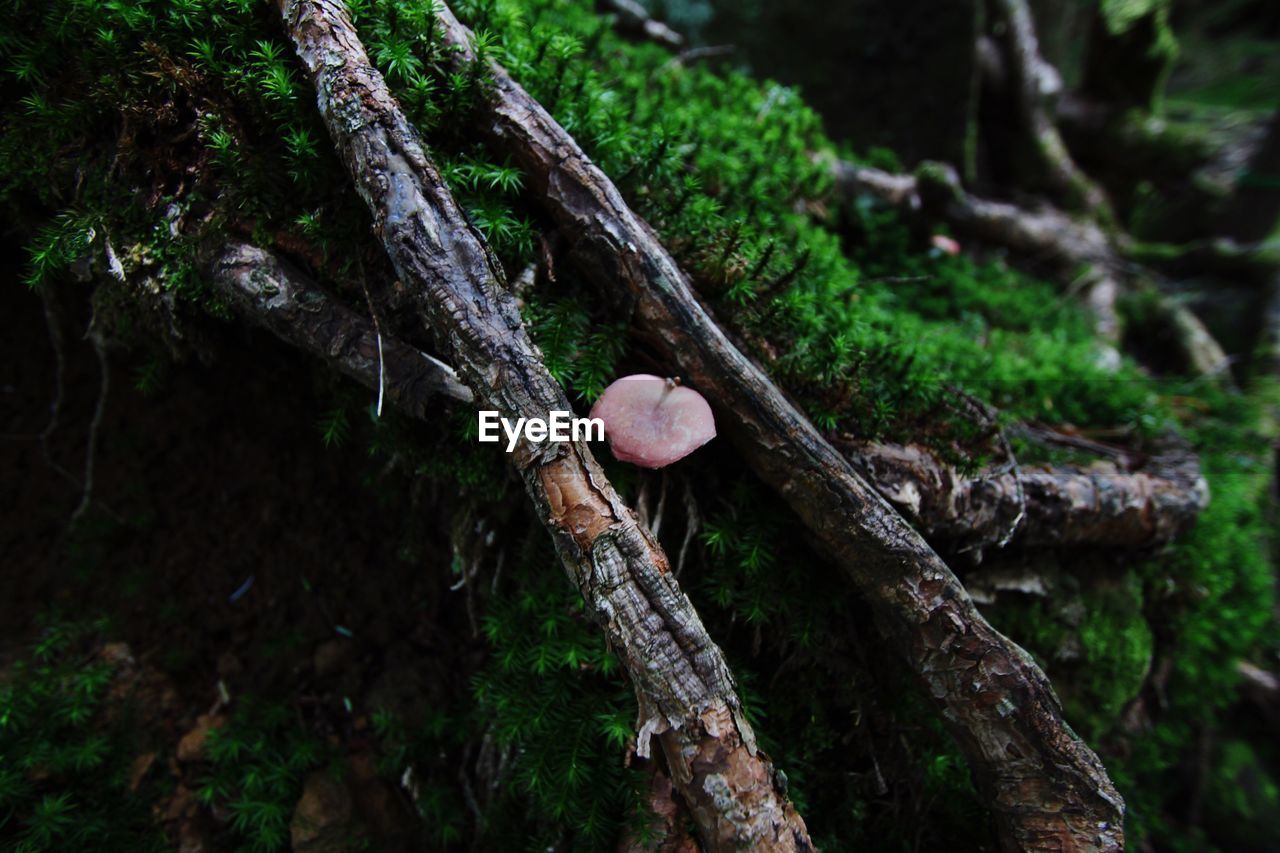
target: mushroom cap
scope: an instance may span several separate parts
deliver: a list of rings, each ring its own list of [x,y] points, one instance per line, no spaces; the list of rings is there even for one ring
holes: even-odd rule
[[[650,468],[664,467],[686,456],[716,436],[713,413],[707,402],[698,392],[658,376],[639,374],[620,378],[608,386],[592,408],[589,416],[603,420],[605,434],[614,455],[618,460]]]
[[[931,243],[933,247],[943,253],[951,256],[955,256],[961,253],[962,248],[959,242],[953,238],[949,236],[941,234],[934,234],[931,238]]]

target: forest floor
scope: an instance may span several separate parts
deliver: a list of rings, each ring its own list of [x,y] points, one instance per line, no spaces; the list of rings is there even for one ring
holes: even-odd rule
[[[375,849],[391,849],[413,837],[417,820],[403,790],[373,773],[377,749],[367,708],[393,707],[408,715],[435,692],[458,688],[460,655],[483,653],[466,616],[463,591],[449,593],[449,558],[442,534],[416,543],[412,561],[400,555],[404,526],[366,483],[370,468],[358,455],[327,448],[313,417],[318,408],[311,371],[262,334],[221,349],[217,367],[194,364],[170,366],[160,388],[145,395],[138,389],[139,356],[115,353],[94,471],[94,505],[72,529],[69,522],[82,496],[79,487],[52,472],[33,436],[44,430],[55,385],[55,361],[38,296],[23,287],[0,288],[10,333],[0,338],[5,442],[0,443],[5,509],[0,518],[0,553],[5,554],[0,619],[5,627],[0,663],[9,663],[50,621],[107,619],[96,641],[108,657],[131,656],[138,666],[131,677],[162,688],[137,694],[150,705],[137,708],[143,740],[135,769],[155,783],[155,810],[186,850],[205,849],[221,828],[191,797],[210,774],[197,732],[226,722],[228,699],[245,696],[282,701],[314,731],[326,732],[326,754],[349,763],[356,809],[326,806],[331,821],[367,824],[380,839]],[[65,397],[50,448],[52,459],[79,477],[100,382],[95,352],[79,336],[89,317],[67,315]],[[321,781],[307,786],[311,796],[335,796]]]

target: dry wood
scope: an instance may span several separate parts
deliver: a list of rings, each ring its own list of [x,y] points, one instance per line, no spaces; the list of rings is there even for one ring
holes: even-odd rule
[[[619,497],[584,443],[522,443],[510,457],[566,568],[635,684],[641,709],[638,749],[645,753],[651,735],[659,735],[678,790],[686,800],[707,848],[810,849],[805,824],[778,788],[767,757],[757,751],[725,661],[673,577],[665,554]],[[547,417],[550,411],[573,409],[546,369],[524,329],[513,297],[502,286],[501,270],[452,198],[422,144],[366,55],[341,0],[280,0],[283,21],[317,93],[319,109],[357,189],[374,217],[374,228],[442,352],[481,405],[506,417]]]
[[[383,339],[380,357],[378,334],[371,321],[331,298],[292,265],[275,254],[244,242],[232,241],[215,252],[207,265],[210,281],[242,316],[304,351],[323,359],[334,368],[376,390],[384,387],[388,401],[414,417],[423,417],[444,398],[469,404],[474,397],[449,366],[389,337]]]
[[[602,288],[624,293],[635,302],[635,319],[676,370],[718,407],[725,430],[757,473],[787,501],[873,607],[888,643],[906,660],[964,750],[1007,849],[1119,849],[1123,843],[1123,804],[1096,755],[1066,726],[1049,682],[1028,654],[993,629],[980,615],[958,579],[926,543],[818,432],[757,366],[743,356],[697,301],[686,278],[647,225],[628,208],[617,189],[560,126],[499,67],[493,64],[482,127],[491,141],[518,161],[573,249],[579,264]],[[458,63],[474,62],[469,32],[443,7],[439,16]]]
[[[920,525],[928,539],[968,551],[1011,543],[1040,546],[1081,545],[1119,547],[1149,547],[1167,543],[1191,526],[1208,502],[1208,489],[1194,454],[1183,452],[1150,459],[1141,470],[1129,471],[1112,461],[1099,461],[1088,466],[1043,466],[1007,468],[985,475],[963,476],[923,446],[852,443],[842,447],[861,472],[894,506]]]

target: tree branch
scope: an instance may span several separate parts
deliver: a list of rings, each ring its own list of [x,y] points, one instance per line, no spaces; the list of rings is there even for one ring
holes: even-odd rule
[[[366,318],[329,297],[298,270],[277,255],[247,243],[232,241],[216,250],[208,264],[210,280],[241,315],[301,349],[328,362],[332,367],[377,391],[379,387],[379,355],[376,329]],[[459,380],[452,368],[394,339],[384,338],[382,360],[386,399],[415,418],[428,414],[438,397],[470,404],[474,395]]]
[[[620,32],[654,42],[664,47],[678,49],[684,45],[684,38],[665,23],[652,17],[642,5],[634,0],[597,0],[597,7],[615,16],[615,25]]]
[[[804,823],[776,785],[770,762],[756,749],[725,661],[673,577],[665,554],[615,492],[585,443],[521,442],[511,459],[568,572],[636,686],[641,712],[637,751],[647,753],[651,734],[659,734],[678,789],[689,805],[705,845],[717,851],[745,846],[782,850],[811,849]],[[547,417],[551,410],[573,410],[560,387],[547,371],[525,331],[513,297],[503,288],[500,269],[447,190],[437,168],[366,55],[341,0],[279,0],[285,26],[317,92],[319,109],[358,191],[373,215],[375,230],[439,346],[481,405],[509,418]]]
[[[1024,468],[965,478],[923,446],[861,443],[852,438],[838,445],[878,492],[924,529],[928,538],[970,549],[1000,544],[1012,516],[1026,511],[1016,541],[1033,545],[1077,544],[1095,546],[1145,547],[1167,543],[1190,525],[1207,501],[1207,490],[1194,455],[1185,452],[1147,460],[1137,471],[1123,460],[1076,466]],[[276,254],[235,240],[213,252],[207,267],[211,281],[245,319],[262,327],[376,392],[380,383],[375,325],[367,318],[330,298],[312,281]],[[449,366],[392,337],[382,338],[387,400],[412,417],[427,418],[444,399],[470,404],[472,395]]]
[[[1167,543],[1191,526],[1208,502],[1208,488],[1193,453],[1176,453],[1150,460],[1144,470],[1127,471],[1109,460],[1086,466],[1021,467],[984,476],[964,477],[923,446],[853,443],[841,446],[873,486],[902,512],[919,523],[930,541],[946,541],[965,551],[1000,545],[1018,512],[1024,515],[1012,541],[1025,545],[1048,546],[1075,545],[1123,547],[1148,547]]]
[[[1005,848],[1119,849],[1123,844],[1122,803],[1097,757],[1065,724],[1048,681],[1029,656],[987,624],[954,574],[918,535],[792,405],[763,372],[740,353],[697,301],[688,281],[650,229],[626,205],[617,189],[568,135],[502,68],[490,65],[494,83],[488,92],[482,130],[529,173],[531,184],[573,247],[578,263],[601,288],[624,290],[636,303],[636,319],[674,367],[717,406],[726,430],[756,473],[781,494],[872,605],[889,644],[904,657],[966,753],[978,783],[994,813]],[[474,61],[469,32],[441,7],[445,35],[461,65]]]

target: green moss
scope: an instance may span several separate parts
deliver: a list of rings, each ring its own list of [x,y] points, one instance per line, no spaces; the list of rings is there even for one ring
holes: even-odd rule
[[[196,795],[204,805],[226,809],[229,814],[228,833],[239,848],[264,853],[288,849],[290,820],[301,792],[304,775],[324,762],[326,750],[322,741],[298,721],[289,707],[249,697],[241,697],[231,718],[225,726],[209,729],[205,748],[211,765]]]
[[[1234,684],[1230,662],[1268,643],[1272,595],[1264,513],[1268,465],[1253,403],[1197,386],[1162,388],[1127,362],[1115,373],[1101,367],[1090,323],[1070,297],[1003,264],[947,257],[930,249],[929,235],[868,198],[837,210],[822,159],[835,153],[817,118],[791,88],[677,64],[658,46],[625,42],[585,1],[521,3],[498,0],[457,5],[482,42],[579,141],[672,250],[712,309],[825,431],[921,439],[972,463],[985,449],[969,414],[955,406],[956,389],[1002,409],[1006,417],[1113,430],[1141,442],[1179,421],[1201,451],[1214,502],[1186,541],[1140,566],[1085,572],[1068,593],[1074,612],[1036,601],[996,608],[992,620],[1038,654],[1060,686],[1070,720],[1096,744],[1125,743],[1106,760],[1131,805],[1132,837],[1172,841],[1167,812],[1182,791],[1173,767],[1193,746],[1197,731],[1220,720]],[[17,0],[0,43],[0,208],[29,235],[30,285],[67,275],[86,250],[103,259],[108,238],[118,256],[149,272],[167,300],[209,308],[194,266],[195,246],[229,231],[311,249],[323,283],[363,306],[359,276],[390,279],[392,274],[312,105],[302,73],[269,5],[250,0],[153,0],[133,4]],[[764,742],[824,846],[886,849],[965,838],[983,821],[963,760],[910,680],[860,647],[876,641],[845,582],[795,538],[786,508],[715,455],[714,445],[689,469],[707,522],[682,580],[730,657]],[[420,803],[445,845],[469,830],[440,816],[459,811],[455,777],[438,760],[490,735],[510,752],[513,778],[479,832],[490,847],[559,839],[578,847],[606,847],[637,810],[633,776],[621,764],[636,712],[631,692],[536,529],[525,555],[484,610],[485,650],[472,690],[426,726],[413,767],[430,767]],[[360,0],[349,4],[373,58],[428,141],[453,191],[512,277],[542,257],[546,216],[519,171],[475,142],[468,128],[485,78],[480,68],[449,71],[427,3]],[[527,296],[525,318],[552,371],[576,402],[589,403],[615,372],[652,367],[652,354],[625,335],[632,317],[597,296],[550,240],[553,267]],[[479,448],[467,413],[425,425],[367,418],[361,403],[336,394],[314,416],[330,443],[366,447],[470,502],[515,500],[501,455]],[[1113,728],[1119,710],[1142,689],[1151,656],[1173,660],[1162,709],[1148,732],[1132,737]],[[249,796],[234,763],[226,762],[224,797]],[[618,468],[618,483],[633,489],[641,475]],[[897,169],[892,153],[874,152],[867,160]]]
[[[1250,743],[1237,739],[1229,739],[1216,746],[1214,764],[1204,797],[1206,823],[1236,850],[1264,850],[1269,848],[1280,835],[1280,787],[1274,775]]]
[[[992,614],[993,622],[1033,654],[1052,679],[1070,724],[1088,741],[1097,743],[1115,724],[1126,704],[1137,696],[1150,669],[1154,645],[1153,634],[1145,618],[1142,580],[1131,573],[1115,577],[1110,567],[1089,568],[1087,557],[1067,564],[1064,572],[1046,571],[1046,577],[1050,590],[1047,597],[1024,597],[1002,601]]]
[[[106,701],[117,669],[101,656],[100,637],[106,623],[82,624],[52,621],[27,656],[0,673],[0,848],[30,853],[85,849],[112,851],[164,850],[163,836],[151,820],[148,804],[130,788],[130,768],[143,749],[129,706],[115,702],[109,710]]]

